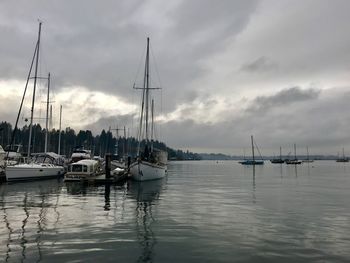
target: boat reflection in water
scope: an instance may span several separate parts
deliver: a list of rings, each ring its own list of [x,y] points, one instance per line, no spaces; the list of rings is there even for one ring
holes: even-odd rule
[[[62,184],[56,180],[46,180],[38,182],[26,182],[14,184],[8,184],[0,185],[0,199],[1,197],[0,207],[2,218],[1,224],[2,232],[7,233],[7,240],[4,240],[0,253],[4,256],[4,262],[20,262],[34,260],[39,263],[43,258],[42,253],[42,248],[43,244],[42,239],[44,233],[49,236],[51,233],[46,233],[49,227],[51,228],[49,232],[54,231],[55,233],[60,216],[58,210],[59,196],[61,192]]]
[[[128,195],[136,200],[137,204],[135,212],[135,219],[136,233],[138,241],[142,249],[142,253],[139,257],[137,262],[153,262],[154,256],[155,254],[154,249],[157,242],[156,234],[154,233],[153,228],[157,223],[157,221],[153,215],[155,211],[151,210],[158,207],[153,205],[159,201],[161,192],[165,184],[166,178],[157,180],[147,181],[140,182],[132,181],[128,184]]]

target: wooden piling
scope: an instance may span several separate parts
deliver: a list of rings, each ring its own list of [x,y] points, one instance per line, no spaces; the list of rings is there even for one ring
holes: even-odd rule
[[[111,154],[107,153],[105,156],[105,169],[106,179],[109,179],[111,176]]]

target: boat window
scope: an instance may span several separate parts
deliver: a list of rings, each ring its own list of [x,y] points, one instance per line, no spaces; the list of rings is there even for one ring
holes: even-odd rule
[[[44,163],[52,163],[52,160],[49,158],[45,158],[44,161]]]
[[[45,159],[45,157],[41,156],[36,156],[35,158],[35,162],[38,163],[44,163]]]
[[[83,172],[87,172],[87,166],[83,166]]]
[[[72,172],[82,172],[82,165],[72,165]]]

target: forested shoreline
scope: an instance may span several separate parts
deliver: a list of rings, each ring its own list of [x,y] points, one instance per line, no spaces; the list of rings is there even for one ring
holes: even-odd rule
[[[69,157],[74,149],[81,146],[92,151],[93,155],[103,157],[107,153],[117,154],[120,156],[127,154],[133,156],[135,156],[138,143],[137,139],[133,137],[129,137],[119,136],[118,138],[110,131],[102,130],[100,134],[94,136],[90,130],[80,130],[77,132],[69,127],[67,127],[61,131],[61,155]],[[187,151],[177,150],[167,147],[165,143],[156,140],[154,143],[154,147],[168,152],[169,159],[174,160],[199,160],[201,159],[200,155]],[[45,144],[45,129],[39,124],[33,124],[32,147],[31,152],[44,152]],[[29,127],[27,125],[17,129],[15,135],[13,145],[21,145],[21,152],[26,153],[28,148]],[[13,128],[9,122],[0,122],[0,143],[4,149],[10,145]],[[48,133],[48,152],[58,152],[59,134],[59,130],[52,129]],[[141,141],[141,145],[145,144]]]

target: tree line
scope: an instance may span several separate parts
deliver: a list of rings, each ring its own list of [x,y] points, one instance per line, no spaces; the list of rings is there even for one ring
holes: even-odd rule
[[[122,137],[116,138],[111,131],[103,129],[100,134],[94,136],[90,130],[81,130],[78,132],[68,127],[61,131],[61,141],[60,154],[69,158],[76,147],[84,147],[84,148],[92,151],[93,155],[104,157],[105,153],[110,153],[121,156],[127,155],[135,157],[138,145],[138,140],[133,137]],[[177,150],[167,147],[165,143],[164,143],[157,140],[153,142],[154,147],[158,149],[167,151],[169,160],[200,160],[201,158],[199,154],[194,153],[187,151]],[[44,152],[45,146],[45,136],[46,130],[39,124],[34,124],[32,132],[32,141],[31,152]],[[28,149],[29,131],[29,126],[26,125],[16,130],[13,145],[21,145],[21,152],[26,153]],[[0,142],[4,149],[10,146],[13,129],[12,125],[8,122],[0,122]],[[48,133],[48,151],[58,153],[59,135],[59,130],[52,129]],[[141,147],[145,146],[145,141],[141,141]]]

